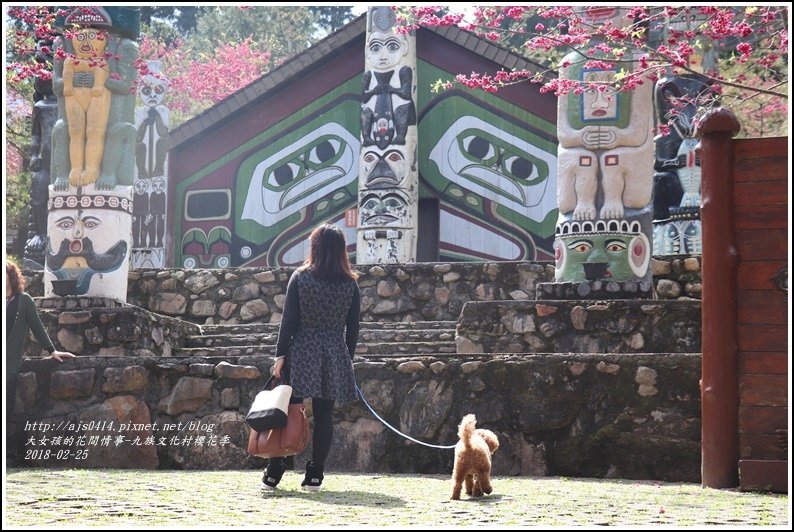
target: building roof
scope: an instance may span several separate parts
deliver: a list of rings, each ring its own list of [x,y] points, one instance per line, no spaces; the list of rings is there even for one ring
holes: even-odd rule
[[[207,132],[216,125],[224,121],[251,103],[262,98],[326,57],[329,53],[360,44],[359,40],[366,34],[366,14],[362,14],[345,26],[316,43],[254,81],[198,115],[186,121],[169,133],[170,149],[175,148],[197,135]],[[509,70],[522,70],[537,71],[545,67],[477,35],[454,26],[435,28],[421,28],[420,31],[430,31],[447,39]]]

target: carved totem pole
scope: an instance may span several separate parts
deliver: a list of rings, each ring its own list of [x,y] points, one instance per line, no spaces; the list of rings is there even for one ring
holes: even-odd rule
[[[357,244],[357,263],[399,263],[416,261],[416,245],[418,198],[416,89],[416,63],[415,36],[395,32],[396,16],[389,6],[369,8],[367,19],[367,33],[361,116],[361,131],[362,139],[359,169],[359,222]]]
[[[653,241],[655,253],[659,255],[684,254],[702,254],[702,232],[700,218],[700,190],[701,178],[699,142],[694,136],[694,119],[705,99],[710,93],[707,78],[695,75],[663,77],[656,85],[655,98],[659,122],[670,126],[669,134],[656,138],[656,158],[654,178],[654,226]]]
[[[56,39],[52,89],[58,97],[58,118],[52,133],[51,184],[48,205],[48,245],[44,276],[45,296],[72,295],[108,298],[124,301],[126,297],[130,249],[135,128],[133,122],[135,97],[131,90],[136,74],[134,63],[137,57],[140,13],[139,8],[115,7],[76,7],[58,22],[71,29],[76,25],[79,29]],[[67,52],[65,58],[59,58],[58,49]]]
[[[604,63],[592,68],[575,52],[564,57],[560,77],[583,83],[584,92],[561,95],[558,101],[558,181],[557,198],[560,215],[556,230],[555,246],[556,268],[555,283],[544,283],[538,296],[553,299],[624,298],[650,297],[652,286],[649,267],[650,257],[652,169],[654,153],[652,138],[652,85],[648,81],[633,91],[617,92],[611,84],[621,70],[631,70],[631,63]],[[596,26],[611,21],[615,27],[624,27],[631,23],[624,8],[600,7],[578,8],[578,15]]]
[[[162,103],[169,83],[160,73],[161,64],[158,60],[148,62],[149,73],[140,81],[139,94],[144,104],[135,111],[136,142],[135,151],[135,172],[132,229],[133,244],[132,253],[132,268],[162,268],[164,264],[165,246],[164,242],[166,216],[167,162],[169,111]]]
[[[30,169],[31,173],[31,206],[27,238],[24,255],[24,265],[27,269],[44,270],[47,235],[47,202],[49,193],[52,131],[58,115],[58,104],[52,86],[52,80],[37,77],[34,81],[34,104],[32,112],[32,128]],[[36,60],[43,63],[52,61],[52,40],[38,40],[36,51]]]
[[[655,104],[659,123],[669,125],[670,133],[656,137],[656,161],[654,167],[653,248],[658,255],[702,253],[702,231],[700,217],[700,193],[701,175],[699,149],[699,141],[694,138],[694,118],[703,107],[712,103],[709,78],[696,73],[678,76],[670,74],[658,81],[655,90]],[[706,16],[688,8],[682,8],[672,18],[666,19],[666,24],[654,33],[657,39],[666,39],[674,31],[683,32],[696,30],[699,26],[707,23]],[[716,60],[714,51],[708,39],[699,39],[695,45],[694,51],[687,59],[687,67],[697,72],[716,71]]]

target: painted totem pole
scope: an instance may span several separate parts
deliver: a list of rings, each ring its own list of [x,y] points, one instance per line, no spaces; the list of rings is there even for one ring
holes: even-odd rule
[[[582,94],[569,93],[558,98],[558,181],[557,198],[560,216],[557,226],[555,243],[556,271],[554,289],[541,293],[559,298],[584,299],[595,297],[620,298],[650,297],[652,286],[649,267],[650,257],[652,169],[654,153],[652,138],[652,88],[649,82],[630,92],[616,92],[611,84],[621,69],[631,70],[630,62],[589,68],[579,55],[572,53],[562,60],[568,65],[560,70],[560,76],[584,84]],[[631,22],[623,9],[608,7],[586,7],[577,14],[593,25],[602,25],[609,19],[617,27],[624,27]]]
[[[169,117],[169,111],[162,103],[169,83],[160,73],[161,65],[159,61],[150,61],[148,65],[149,73],[140,81],[139,94],[145,106],[135,109],[136,144],[135,149],[135,171],[132,228],[132,268],[162,268],[164,264],[165,247],[164,243],[166,215],[167,165],[167,152]]]
[[[76,295],[126,300],[133,204],[132,195],[135,130],[133,122],[135,97],[131,90],[136,74],[134,63],[138,55],[139,8],[113,7],[76,7],[57,22],[70,29],[76,25],[79,29],[56,39],[52,89],[58,97],[58,118],[52,133],[51,184],[48,203],[48,245],[44,275],[45,296]],[[59,49],[67,53],[66,58],[59,58]]]
[[[27,269],[40,270],[44,268],[47,237],[47,202],[49,193],[52,131],[58,115],[58,104],[53,89],[52,80],[37,77],[34,81],[34,104],[32,112],[32,128],[30,169],[31,173],[31,206],[27,238],[24,255],[24,265]],[[43,63],[52,61],[52,40],[38,40],[36,51],[36,60]]]
[[[668,134],[656,137],[656,159],[654,167],[653,250],[659,255],[702,253],[702,232],[700,218],[700,195],[701,173],[698,147],[700,142],[694,138],[694,118],[704,105],[708,105],[712,97],[708,78],[698,74],[689,74],[680,76],[670,75],[658,80],[655,90],[655,104],[659,123],[668,125],[670,130]],[[672,31],[684,32],[693,31],[706,22],[706,17],[688,8],[682,8],[656,33],[657,39],[669,37]],[[695,50],[687,59],[687,66],[696,72],[716,71],[716,60],[714,50],[706,38],[696,42]]]
[[[398,263],[415,261],[418,199],[416,88],[416,63],[415,36],[395,33],[396,15],[390,7],[383,6],[369,8],[368,16],[361,114],[361,151],[359,169],[359,222],[357,244],[357,263]]]
[[[654,224],[653,241],[655,253],[661,255],[702,253],[702,234],[700,218],[700,193],[701,175],[698,139],[694,138],[694,117],[700,109],[700,104],[709,95],[709,85],[706,77],[695,75],[663,77],[656,85],[655,100],[659,122],[670,126],[669,134],[656,138],[656,162],[654,166]]]

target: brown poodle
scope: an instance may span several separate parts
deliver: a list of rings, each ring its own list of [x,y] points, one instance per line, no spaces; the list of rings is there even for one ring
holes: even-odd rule
[[[459,501],[462,485],[465,479],[466,494],[478,498],[493,491],[490,481],[491,465],[491,455],[499,446],[498,437],[492,432],[485,429],[475,429],[476,419],[473,414],[467,414],[460,422],[458,434],[460,439],[455,448],[455,459],[452,479],[454,484],[451,499]]]

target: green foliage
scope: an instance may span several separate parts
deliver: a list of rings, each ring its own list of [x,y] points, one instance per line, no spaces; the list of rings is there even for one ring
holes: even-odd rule
[[[333,33],[351,21],[354,17],[350,6],[309,6],[308,8],[311,13],[317,16],[317,24],[322,32],[326,35]]]
[[[241,42],[251,36],[254,45],[262,50],[270,50],[270,68],[306,49],[313,41],[314,28],[319,18],[306,7],[287,7],[257,6],[248,8],[217,7],[200,15],[197,22],[195,31],[189,36],[186,45],[194,57],[211,56],[217,48],[225,44]]]
[[[211,6],[182,6],[178,7],[168,6],[161,7],[145,6],[141,6],[141,23],[146,26],[151,27],[156,23],[168,25],[177,33],[183,36],[195,30],[198,19],[202,14],[213,9]],[[155,37],[150,34],[150,37]]]

